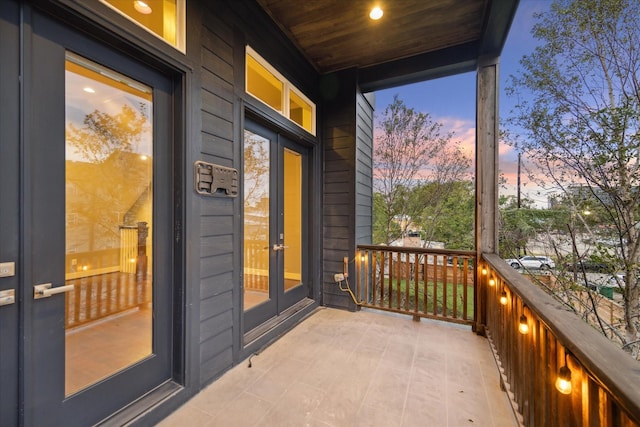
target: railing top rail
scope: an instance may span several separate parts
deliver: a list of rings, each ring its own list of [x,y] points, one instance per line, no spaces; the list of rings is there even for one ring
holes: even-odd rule
[[[431,254],[454,255],[460,255],[470,257],[476,257],[476,251],[468,250],[442,249],[417,247],[399,246],[377,245],[357,245],[358,249],[368,250],[383,251],[405,253],[418,253]]]
[[[532,312],[534,312],[545,325],[556,337],[568,351],[570,351],[591,374],[636,420],[640,419],[640,363],[634,360],[622,350],[616,347],[605,337],[593,329],[577,316],[564,307],[549,295],[526,279],[495,254],[483,254],[482,257],[494,270],[506,280],[511,291],[517,294]]]

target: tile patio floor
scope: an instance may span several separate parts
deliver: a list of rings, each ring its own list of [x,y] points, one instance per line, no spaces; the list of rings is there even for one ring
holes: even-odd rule
[[[245,360],[218,379],[158,425],[162,427],[210,426],[325,426],[391,426],[442,427],[480,426],[511,427],[517,425],[504,392],[499,388],[499,375],[487,340],[472,333],[468,327],[426,320],[415,322],[408,317],[373,311],[350,312],[326,308],[321,308],[284,336],[251,359],[251,369]]]

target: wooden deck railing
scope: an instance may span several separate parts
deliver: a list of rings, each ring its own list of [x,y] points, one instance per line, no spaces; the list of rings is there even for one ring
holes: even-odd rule
[[[151,287],[152,282],[150,277],[141,278],[132,273],[121,273],[117,272],[68,280],[65,283],[75,285],[74,289],[66,294],[66,304],[65,327],[71,328],[87,324],[135,308],[145,308],[151,301],[152,294]]]
[[[563,306],[494,254],[483,255],[479,268],[483,271],[478,288],[482,312],[486,313],[486,329],[500,369],[503,383],[519,416],[520,423],[525,426],[640,426],[640,362],[633,359]],[[568,374],[567,367],[570,371],[570,391],[565,395],[555,385],[561,373]],[[528,327],[528,333],[524,334],[519,331],[520,322]]]
[[[472,324],[474,317],[475,252],[403,247],[359,245],[357,249],[355,287],[356,297],[361,306],[408,314],[417,318],[421,317],[441,319],[459,323]]]
[[[145,308],[152,300],[152,281],[148,269],[147,240],[149,228],[146,222],[139,222],[134,226],[120,226],[120,245],[116,248],[78,253],[70,253],[66,255],[66,285],[74,285],[74,289],[66,294],[65,327],[72,328],[83,325],[136,308]]]

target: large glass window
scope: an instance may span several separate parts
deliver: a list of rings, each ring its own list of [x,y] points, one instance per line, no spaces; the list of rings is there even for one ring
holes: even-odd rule
[[[181,51],[185,53],[185,0],[149,0],[145,1],[137,0],[100,0],[105,4],[109,6],[137,24],[164,40]]]
[[[66,123],[65,201],[66,213],[66,285],[74,285],[74,290],[66,294],[65,338],[66,380],[66,395],[70,395],[136,363],[152,354],[153,249],[153,128],[153,101],[151,88],[116,72],[68,52],[65,79]]]
[[[267,62],[251,48],[247,46],[246,57],[246,91],[315,136],[315,105],[296,88],[281,75]]]

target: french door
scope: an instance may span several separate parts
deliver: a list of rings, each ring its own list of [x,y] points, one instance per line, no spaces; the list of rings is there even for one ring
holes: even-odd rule
[[[243,297],[244,305],[244,330],[248,331],[270,319],[282,314],[285,310],[304,298],[308,293],[306,264],[308,235],[307,228],[307,189],[308,154],[306,149],[294,143],[282,135],[248,120],[244,132],[244,168],[243,172],[244,218]]]
[[[23,323],[21,397],[24,425],[45,426],[50,425],[83,426],[95,424],[171,378],[172,215],[171,150],[171,80],[154,70],[34,11],[31,31],[26,39],[25,126],[23,168],[23,274],[22,285]]]

